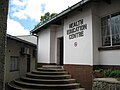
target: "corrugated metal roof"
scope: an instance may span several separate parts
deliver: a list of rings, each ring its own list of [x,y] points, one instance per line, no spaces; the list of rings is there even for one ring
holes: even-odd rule
[[[37,45],[31,42],[29,42],[25,40],[21,39],[11,35],[7,34],[7,38],[9,38],[17,41],[23,43],[34,46],[35,46]]]
[[[37,37],[32,35],[22,35],[20,36],[16,36],[16,37],[21,39],[32,43],[37,45]]]

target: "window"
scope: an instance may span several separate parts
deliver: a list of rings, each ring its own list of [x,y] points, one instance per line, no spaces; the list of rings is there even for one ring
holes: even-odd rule
[[[11,62],[10,67],[10,71],[18,71],[19,69],[19,58],[16,56],[11,56],[10,59]]]
[[[120,45],[120,12],[118,12],[113,14],[112,14],[102,18],[101,20],[101,24],[102,36],[102,44],[103,46],[107,46]]]

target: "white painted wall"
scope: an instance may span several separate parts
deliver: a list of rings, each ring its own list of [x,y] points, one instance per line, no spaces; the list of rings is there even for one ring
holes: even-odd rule
[[[110,0],[112,1],[111,4],[108,4],[104,2],[94,3],[92,3],[85,7],[83,7],[83,9],[84,10],[71,13],[70,13],[64,21],[64,25],[59,26],[55,28],[50,28],[49,26],[49,29],[41,30],[39,34],[38,47],[38,63],[57,63],[58,58],[57,55],[57,38],[64,36],[64,64],[74,64],[93,65],[103,65],[120,64],[119,59],[119,50],[100,51],[98,51],[98,47],[101,47],[101,23],[100,21],[103,16],[104,18],[104,16],[117,11],[120,11],[120,4],[119,6],[120,1],[119,0],[113,1],[115,0]],[[82,37],[77,38],[69,40],[69,35],[67,35],[67,31],[69,28],[69,24],[78,20],[81,20],[79,19],[83,19],[84,24],[87,24],[87,28],[88,29],[84,30],[84,36]],[[77,47],[74,46],[74,43],[77,42]],[[112,59],[116,59],[114,63],[112,60]],[[111,61],[108,60],[110,59]]]
[[[111,4],[109,4],[102,2],[96,6],[99,8],[96,10],[99,10],[99,15],[102,17],[106,15],[111,14],[111,13],[120,11],[120,0],[111,0]]]
[[[50,35],[50,62],[53,63],[58,63],[59,62],[58,51],[57,52],[58,48],[58,44],[57,41],[58,43],[57,39],[61,37],[63,37],[63,28],[62,27],[64,26],[60,25],[62,26],[58,25],[52,25],[50,28],[50,32],[51,30]]]
[[[56,63],[55,56],[55,43],[56,31],[56,26],[51,26],[50,30],[51,28],[50,33],[50,63]]]
[[[55,44],[55,60],[58,65],[59,63],[60,58],[59,55],[59,45],[58,41],[59,43],[58,38],[64,37],[63,36],[63,25],[62,25],[58,27],[57,27],[56,31]]]
[[[46,30],[41,30],[38,35],[39,35],[38,40],[38,63],[50,63],[50,29],[44,29]]]
[[[92,25],[91,20],[92,22],[91,10],[89,6],[87,8],[83,8],[83,11],[79,12],[81,11],[77,11],[77,13],[74,13],[67,17],[69,18],[65,19],[64,24],[64,48],[65,46],[64,51],[64,64],[78,64],[89,65],[93,65],[93,48],[92,41],[93,43],[92,38]],[[88,29],[84,30],[84,36],[82,37],[77,38],[73,39],[70,40],[68,34],[67,36],[67,31],[69,28],[69,24],[78,20],[81,20],[79,19],[83,19],[83,23],[86,24],[87,24],[87,28]],[[76,42],[78,43],[77,47],[74,46],[75,41]]]
[[[96,3],[92,3],[91,5],[92,11],[92,23],[93,37],[92,35],[93,39],[93,64],[95,65],[99,65],[100,61],[99,63],[100,59],[98,47],[102,46],[101,45],[101,18],[98,13],[99,13],[98,7]]]
[[[63,25],[59,26],[58,26],[56,30],[56,38],[64,37],[63,36]]]
[[[100,65],[120,65],[120,50],[109,50],[107,51],[100,51]]]
[[[101,30],[100,32],[101,28],[100,19],[99,17],[94,15],[93,13],[92,15],[92,19],[93,25],[92,23],[93,27],[92,25],[93,29],[93,64],[95,65],[99,64],[100,59],[99,58],[99,52],[98,47],[100,47],[101,37]]]
[[[57,58],[58,60],[57,55],[57,38],[64,36],[63,35],[63,28],[61,26],[57,25],[53,25],[49,27],[47,28],[49,29],[41,30],[38,34],[38,63],[57,63]]]
[[[94,65],[120,65],[120,59],[119,61],[120,55],[120,50],[104,50],[98,51],[98,47],[102,47],[101,32],[101,26],[100,22],[101,18],[109,14],[110,14],[120,11],[120,1],[118,0],[114,1],[116,0],[111,0],[111,4],[108,4],[104,2],[98,3],[100,4],[96,3],[93,3],[92,6],[92,21],[93,25],[92,23],[93,27],[93,38],[94,44],[93,42],[94,56],[94,60],[93,58],[94,62]]]

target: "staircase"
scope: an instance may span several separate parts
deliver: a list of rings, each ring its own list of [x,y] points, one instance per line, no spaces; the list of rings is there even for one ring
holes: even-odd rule
[[[22,77],[18,79],[16,79],[14,80],[9,83],[8,84],[9,88],[12,90],[85,90],[84,88],[80,88],[80,84],[75,82],[77,81],[71,77],[72,76],[67,73],[69,72],[66,72],[63,68],[63,66],[51,65],[43,65],[42,67],[37,69],[38,70],[33,70],[32,72],[25,74],[27,75]]]

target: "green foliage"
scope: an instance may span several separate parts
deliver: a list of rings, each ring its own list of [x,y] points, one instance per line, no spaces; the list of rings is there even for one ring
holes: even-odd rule
[[[34,28],[36,28],[40,26],[41,25],[40,21],[37,25],[36,24]]]
[[[103,72],[103,69],[96,69],[98,70],[93,70],[96,72]]]
[[[46,12],[44,16],[41,16],[40,21],[42,23],[44,23],[48,21],[49,19],[50,21],[51,16],[49,12],[47,12],[47,14]]]
[[[105,69],[107,70],[101,69],[97,69],[93,71],[96,73],[96,72],[100,72],[104,73],[104,77],[112,77],[119,78],[120,76],[120,70],[110,69]]]
[[[109,70],[104,70],[104,73],[105,77],[111,77],[111,74],[112,70],[108,69]]]
[[[116,70],[108,69],[109,70],[104,70],[104,73],[105,77],[120,77],[120,70]]]
[[[120,81],[120,78],[117,78],[118,81]]]
[[[99,69],[94,70],[94,74],[93,72],[94,77],[99,78],[103,77],[104,76],[103,69],[97,68]]]
[[[40,22],[36,25],[35,25],[34,29],[45,23],[56,16],[57,14],[58,13],[53,13],[51,14],[48,12],[44,14],[45,15],[40,17]]]
[[[51,16],[52,19],[54,17],[58,14],[56,13],[52,13]]]

